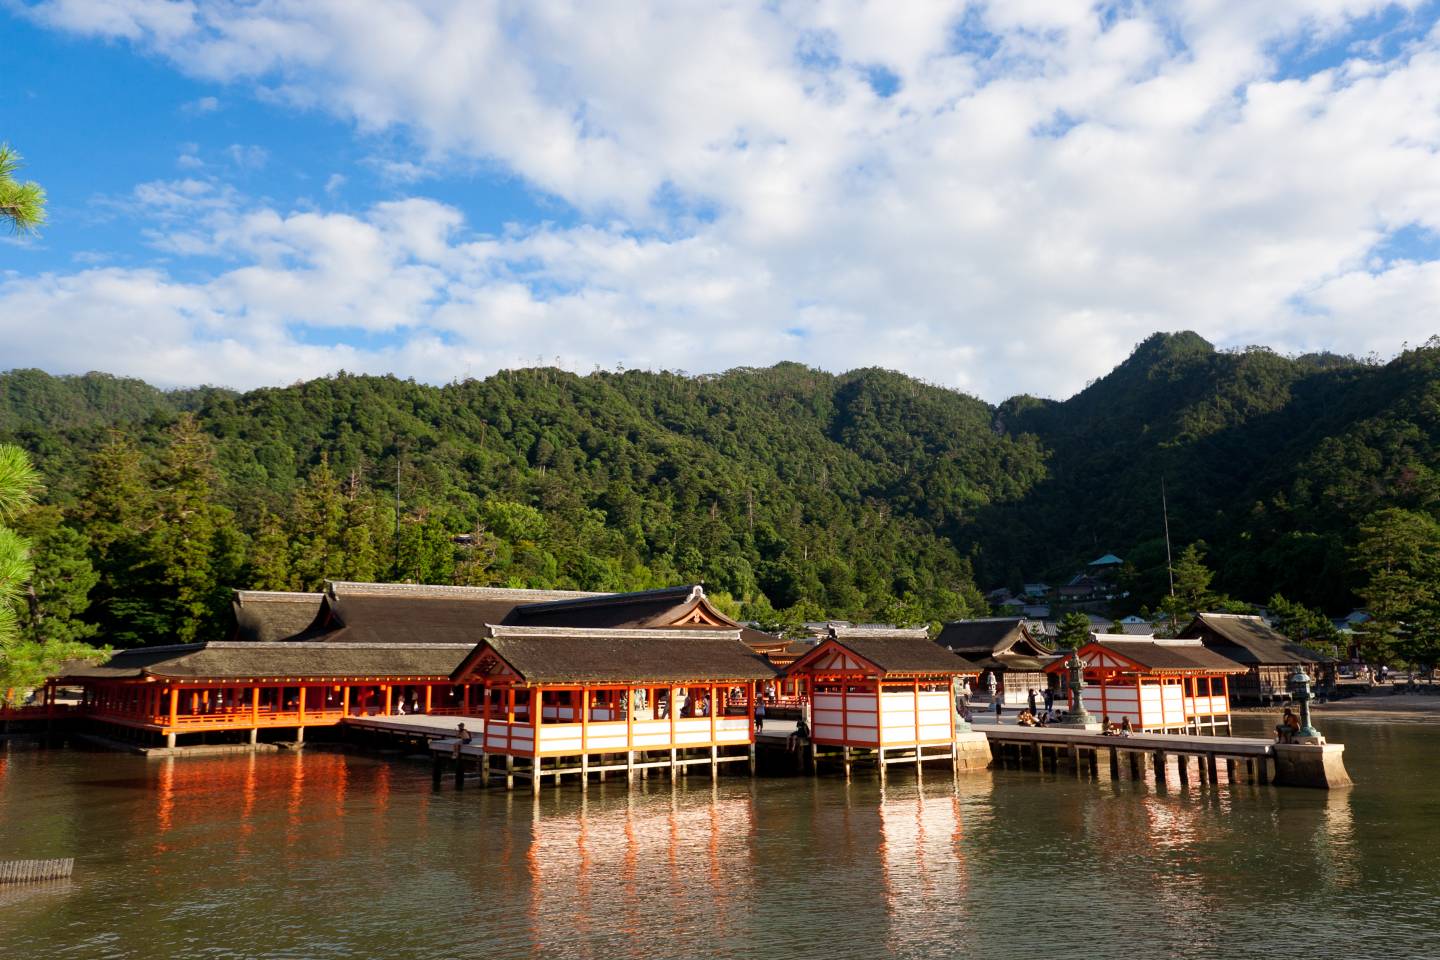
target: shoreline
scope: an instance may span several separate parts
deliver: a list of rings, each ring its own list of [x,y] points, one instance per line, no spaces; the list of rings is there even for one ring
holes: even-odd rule
[[[1414,723],[1440,723],[1440,695],[1420,694],[1395,694],[1387,691],[1379,694],[1374,693],[1311,705],[1312,714],[1317,718]],[[1262,708],[1249,707],[1232,710],[1232,715],[1251,716],[1280,715],[1283,707]]]

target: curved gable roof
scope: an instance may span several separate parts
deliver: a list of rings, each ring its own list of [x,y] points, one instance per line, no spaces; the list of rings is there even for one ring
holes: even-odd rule
[[[716,609],[706,596],[701,585],[695,584],[620,594],[595,595],[527,604],[514,607],[504,619],[493,621],[512,625],[614,628],[652,628],[678,625],[733,629],[742,626]]]

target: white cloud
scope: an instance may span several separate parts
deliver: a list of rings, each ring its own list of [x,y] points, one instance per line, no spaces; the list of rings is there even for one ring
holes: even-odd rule
[[[499,238],[467,235],[459,210],[415,198],[355,215],[279,212],[152,185],[157,210],[206,203],[200,225],[164,224],[152,240],[170,253],[224,253],[238,264],[199,283],[150,272],[11,279],[0,291],[5,311],[23,294],[27,308],[153,284],[156,311],[176,315],[168,296],[201,303],[156,327],[226,342],[210,353],[236,383],[264,382],[279,367],[389,369],[433,379],[561,354],[582,370],[596,362],[698,369],[795,357],[832,368],[883,363],[997,399],[1020,390],[1063,395],[1105,370],[1150,330],[1192,328],[1224,343],[1269,342],[1282,349],[1388,350],[1426,337],[1437,297],[1432,263],[1375,264],[1369,253],[1385,234],[1411,224],[1440,230],[1440,42],[1423,28],[1402,44],[1370,44],[1357,20],[1390,5],[1379,0],[1215,0],[1094,7],[1085,2],[744,4],[731,5],[386,3],[380,31],[374,6],[330,0],[176,4],[55,0],[31,12],[56,28],[131,41],[198,77],[243,85],[399,138],[413,153],[373,163],[400,186],[465,163],[494,164],[577,209],[582,225],[567,230],[529,223]],[[305,346],[333,326],[389,334],[394,347]],[[1350,59],[1328,69],[1290,70],[1289,59],[1337,49]],[[200,362],[160,379],[223,378]],[[871,87],[877,69],[894,78],[893,91]],[[264,162],[264,153],[231,156],[240,167]]]
[[[225,154],[233,165],[242,170],[256,170],[263,169],[269,161],[269,151],[258,145],[232,144],[225,149]]]
[[[188,102],[182,105],[181,112],[188,116],[199,116],[217,111],[220,106],[220,101],[215,96],[204,96]]]

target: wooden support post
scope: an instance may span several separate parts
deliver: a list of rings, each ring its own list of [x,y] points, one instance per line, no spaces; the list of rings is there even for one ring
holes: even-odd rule
[[[1232,783],[1236,782],[1237,766],[1236,762],[1234,758],[1226,758],[1226,768],[1227,782]]]
[[[850,782],[852,771],[852,765],[851,748],[847,745],[842,748],[842,760],[846,781]]]
[[[1109,755],[1110,775],[1112,780],[1118,780],[1120,776],[1119,753],[1118,749],[1113,746],[1109,748]]]
[[[713,742],[710,748],[710,770],[712,782],[713,783],[718,781],[718,748]]]
[[[752,737],[752,741],[749,745],[748,761],[749,773],[752,778],[757,774],[757,753],[755,744]]]
[[[440,752],[432,751],[432,789],[438,790],[441,786],[443,767],[443,758]]]
[[[677,751],[673,744],[670,749],[670,778],[673,783],[677,778]],[[672,713],[672,729],[673,731],[673,711]],[[673,732],[672,734],[672,744],[673,742]],[[673,710],[673,703],[671,705]]]
[[[1258,783],[1264,785],[1270,781],[1269,762],[1269,757],[1262,756],[1258,758]]]
[[[1217,758],[1215,754],[1209,754],[1206,760],[1206,764],[1210,783],[1213,787],[1218,781],[1218,777]]]
[[[635,775],[635,750],[628,750],[626,754],[627,776],[627,783],[633,783]]]
[[[252,746],[258,744],[258,727],[252,727],[249,731],[249,742]]]
[[[456,790],[460,790],[464,788],[464,756],[463,749],[456,752],[454,759],[454,777]]]
[[[425,694],[424,711],[427,715],[431,713],[432,709],[433,693],[433,684],[426,684],[425,688]]]
[[[480,781],[482,786],[488,786],[490,777],[490,755],[486,752],[482,752],[480,759]]]
[[[880,782],[883,787],[886,782],[887,770],[886,772],[885,751],[883,747],[877,747],[877,762]]]
[[[1165,752],[1157,750],[1153,755],[1154,770],[1157,784],[1162,784],[1166,782],[1167,776],[1167,771],[1166,766],[1167,758]]]
[[[531,772],[530,770],[531,777],[532,795],[538,797],[541,791],[542,758],[538,756],[532,757]],[[532,710],[534,705],[532,702]]]
[[[505,754],[505,777],[507,789],[513,790],[514,786],[514,757],[510,754]]]
[[[1090,773],[1093,779],[1098,780],[1099,760],[1099,749],[1097,748],[1089,751],[1087,755],[1089,764]]]
[[[810,757],[810,774],[815,775],[818,771],[818,745],[812,740],[808,746],[808,750]]]
[[[169,726],[173,728],[177,723],[179,699],[179,694],[178,687],[170,687],[169,706]],[[173,746],[173,742],[168,745]],[[173,739],[173,733],[170,737]]]
[[[342,689],[342,716],[349,716],[350,698],[351,689],[349,685],[345,685]],[[257,693],[257,705],[258,703],[258,691]]]
[[[1074,768],[1074,776],[1078,778],[1082,776],[1080,750],[1078,744],[1072,743],[1069,749],[1070,755],[1070,759]]]
[[[1188,785],[1189,781],[1189,757],[1184,754],[1177,754],[1177,772],[1179,782],[1183,785]]]

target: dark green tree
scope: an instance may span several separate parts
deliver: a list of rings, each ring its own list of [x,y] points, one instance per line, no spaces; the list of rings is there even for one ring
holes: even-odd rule
[[[292,544],[291,579],[296,589],[309,591],[318,590],[325,580],[339,577],[344,566],[342,555],[342,531],[345,521],[346,503],[329,463],[328,455],[322,453],[319,463],[309,473],[295,496],[290,519]]]
[[[258,530],[249,552],[249,583],[253,589],[281,591],[295,589],[291,565],[291,538],[282,520],[268,509],[262,512]]]
[[[1393,507],[1371,513],[1361,525],[1352,560],[1365,579],[1357,591],[1371,616],[1357,633],[1362,657],[1371,662],[1383,662],[1398,654],[1413,662],[1434,662],[1436,649],[1434,629],[1440,597],[1437,593],[1437,579],[1440,575],[1440,522],[1427,513]]]
[[[21,182],[14,179],[23,159],[7,144],[0,144],[0,223],[7,224],[13,232],[22,233],[31,232],[45,223],[46,194],[42,187],[33,181]]]
[[[91,562],[84,537],[73,528],[65,524],[60,510],[52,506],[35,508],[19,522],[20,531],[29,539],[34,570],[25,600],[20,609],[21,630],[28,638],[41,643],[69,643],[87,640],[98,632],[97,626],[82,619],[90,604],[90,594],[100,579]]]
[[[167,442],[155,478],[157,516],[149,542],[157,588],[156,609],[162,636],[173,642],[188,642],[223,632],[231,589],[243,558],[240,538],[229,511],[215,503],[214,447],[193,416],[185,414],[167,432]]]
[[[1072,610],[1060,618],[1057,625],[1057,643],[1062,649],[1075,650],[1084,645],[1089,640],[1092,630],[1091,621],[1087,615],[1079,611]]]

